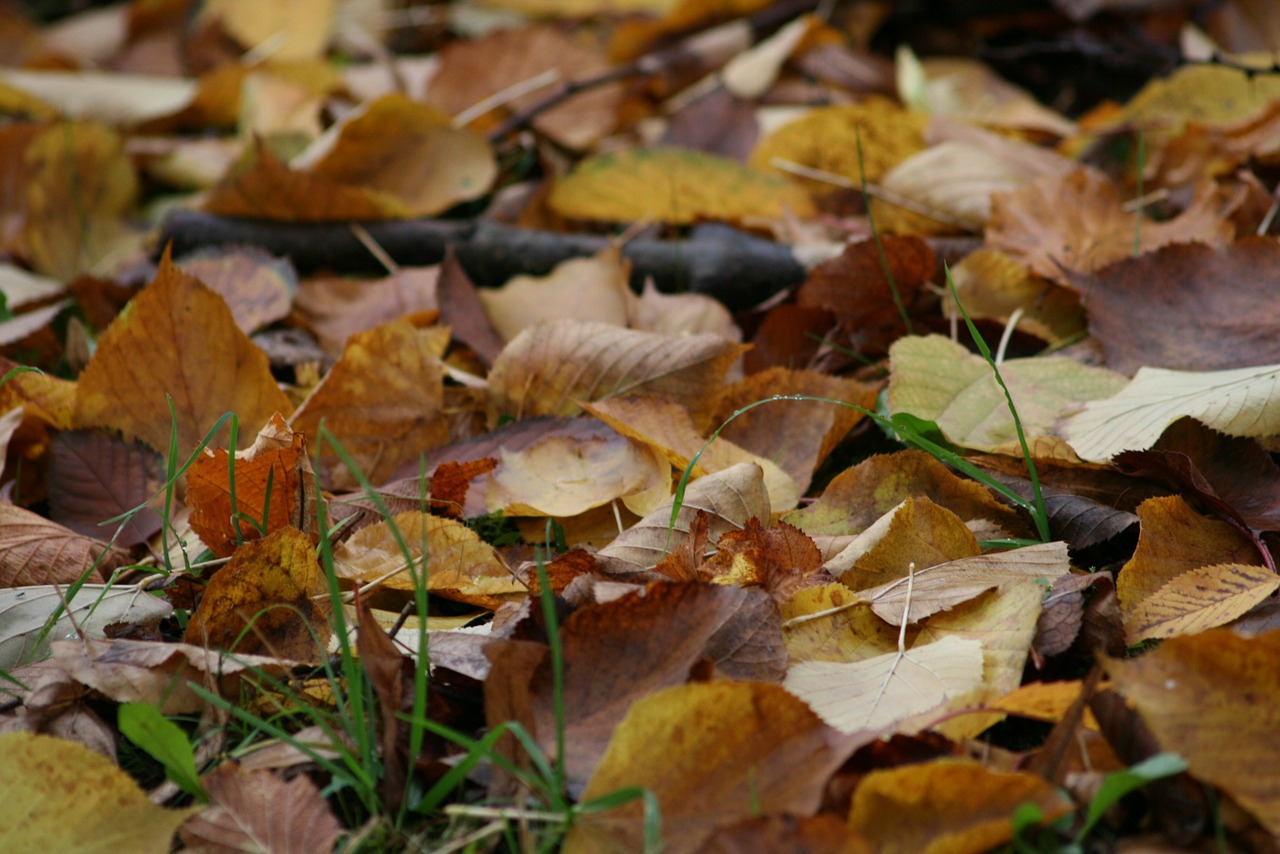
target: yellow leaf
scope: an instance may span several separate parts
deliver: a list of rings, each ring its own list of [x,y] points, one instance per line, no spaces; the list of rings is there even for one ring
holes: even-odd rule
[[[1132,660],[1107,660],[1105,667],[1119,689],[1134,705],[1165,751],[1179,754],[1187,761],[1192,777],[1219,788],[1256,817],[1270,835],[1280,835],[1280,792],[1273,769],[1280,766],[1280,741],[1274,737],[1280,729],[1280,632],[1273,631],[1250,639],[1226,629],[1212,629],[1200,634],[1171,638],[1152,651]]]
[[[582,162],[574,172],[554,185],[548,202],[559,215],[576,219],[625,222],[653,220],[671,224],[688,224],[705,220],[741,221],[758,218],[776,218],[789,214],[806,218],[816,212],[807,194],[785,177],[769,174],[717,156],[691,150],[665,148],[657,149],[634,149],[614,154],[599,155]]]
[[[660,807],[664,852],[694,852],[717,825],[728,824],[759,812],[812,814],[819,805],[827,777],[844,759],[838,740],[805,705],[776,685],[754,682],[715,682],[681,685],[658,691],[636,702],[614,732],[606,752],[581,796],[584,803],[628,787],[643,787],[654,794]],[[635,851],[643,849],[643,802],[637,799],[615,809],[585,814],[576,822],[565,842],[564,852]]]
[[[4,826],[5,850],[14,854],[57,852],[61,854],[111,854],[125,850],[142,854],[166,854],[171,850],[174,832],[197,808],[169,810],[152,803],[134,780],[106,757],[82,745],[51,736],[17,732],[0,733],[0,764],[6,771],[0,778],[0,826]]]
[[[943,759],[870,772],[856,789],[848,821],[854,830],[867,838],[873,849],[882,854],[981,854],[1013,839],[1012,817],[1018,806],[1028,801],[1039,807],[1047,824],[1071,810],[1071,804],[1044,778],[1028,773],[1005,773],[989,770],[970,760]]]
[[[201,7],[202,20],[217,20],[226,32],[248,50],[269,52],[273,59],[284,61],[320,57],[327,47],[333,27],[337,0],[308,0],[286,3],[265,3],[258,0],[210,0]]]
[[[1131,644],[1152,638],[1165,638],[1177,635],[1192,634],[1222,625],[1242,615],[1280,589],[1280,580],[1274,571],[1262,566],[1234,564],[1220,564],[1196,568],[1174,578],[1125,613],[1126,638]]]

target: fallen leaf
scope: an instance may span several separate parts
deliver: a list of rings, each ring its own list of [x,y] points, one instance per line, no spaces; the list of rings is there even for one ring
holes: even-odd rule
[[[1021,456],[1022,452],[1009,404],[987,360],[940,335],[902,338],[890,348],[891,374],[888,397],[890,411],[936,422],[948,439],[965,448]],[[1066,357],[1034,357],[1005,360],[999,370],[1015,406],[1027,441],[1034,454],[1039,437],[1054,437],[1057,421],[1069,406],[1113,396],[1123,388],[1124,377],[1104,369],[1088,367]]]
[[[227,761],[202,778],[210,799],[209,806],[183,823],[180,833],[182,841],[189,848],[214,853],[243,851],[247,848],[277,854],[296,854],[331,850],[343,830],[327,802],[307,775],[303,774],[286,781],[270,770],[245,771],[235,761]]]
[[[1070,571],[1066,543],[1052,542],[991,554],[963,558],[915,570],[909,576],[874,587],[857,590],[858,595],[870,604],[876,614],[890,624],[900,625],[907,619],[918,622],[937,612],[947,610],[1011,580],[1043,581],[1047,587]]]
[[[1280,699],[1276,695],[1280,680],[1280,632],[1270,632],[1250,639],[1226,629],[1214,629],[1195,635],[1171,638],[1152,651],[1131,660],[1107,659],[1104,667],[1158,739],[1161,748],[1184,757],[1194,778],[1219,788],[1247,810],[1272,834],[1280,833],[1280,795],[1268,770],[1280,759],[1272,734],[1280,727]]]
[[[248,0],[213,0],[200,9],[200,23],[205,24],[214,21],[246,50],[260,50],[265,42],[271,43],[273,57],[279,60],[291,60],[320,57],[329,42],[337,5],[336,0],[307,0],[296,5],[277,7],[271,4],[266,5]]]
[[[1079,296],[1072,290],[1033,273],[1012,257],[992,249],[977,249],[949,268],[961,305],[972,319],[986,318],[1007,322],[1015,311],[1021,310],[1018,327],[1051,342],[1062,340],[1083,332],[1085,328],[1085,313]],[[947,300],[943,304],[949,317],[957,315],[953,300]]]
[[[859,534],[910,497],[925,497],[956,514],[967,523],[988,518],[1011,532],[1021,530],[1021,525],[1014,511],[994,498],[988,490],[973,481],[958,477],[932,456],[916,450],[906,450],[872,457],[836,475],[816,501],[806,507],[788,513],[783,519],[812,535],[836,535]]]
[[[360,481],[332,449],[332,440],[320,441],[319,429],[321,421],[370,482],[382,484],[401,463],[445,442],[449,433],[443,410],[443,369],[438,356],[432,352],[429,332],[421,331],[402,319],[350,337],[340,358],[289,420],[292,428],[306,434],[312,454],[334,488],[354,488]]]
[[[111,539],[115,545],[126,548],[145,542],[162,527],[161,515],[149,503],[157,491],[161,478],[160,457],[140,443],[126,443],[98,431],[60,431],[53,436],[47,479],[49,519],[85,536]],[[116,517],[133,512],[129,519],[111,524],[103,524]]]
[[[741,409],[773,396],[802,395],[824,398],[870,409],[874,407],[877,390],[872,386],[852,380],[811,372],[773,368],[755,373],[723,390],[713,420],[723,425],[719,436],[776,463],[795,481],[797,491],[802,494],[807,490],[814,472],[845,437],[865,416],[851,407],[816,401],[781,401],[755,407],[732,417]],[[774,509],[782,510],[779,502]]]
[[[688,412],[682,406],[650,396],[629,396],[581,404],[584,409],[610,426],[620,434],[645,445],[663,455],[677,469],[685,470],[696,455],[694,474],[721,471],[744,462],[760,465],[771,507],[780,511],[794,507],[799,502],[800,490],[797,483],[771,459],[751,453],[723,437],[711,441],[696,429]]]
[[[134,779],[107,758],[83,746],[51,736],[26,733],[0,733],[0,760],[6,769],[0,788],[0,818],[5,827],[6,844],[12,851],[102,852],[128,850],[146,854],[165,854],[171,850],[174,832],[200,808],[167,809],[152,803]]]
[[[1068,813],[1073,805],[1046,780],[1030,773],[1002,773],[968,760],[942,759],[869,773],[855,791],[849,818],[851,829],[865,837],[876,851],[892,854],[980,854],[1010,841],[1014,836],[1013,814],[1018,806],[1028,801],[1036,806],[1047,824]]]
[[[815,210],[807,194],[788,179],[694,150],[660,148],[631,150],[594,156],[582,162],[570,175],[555,182],[548,201],[557,214],[575,219],[626,222],[652,220],[673,224],[688,224],[703,220],[741,221],[756,218],[778,218],[788,214],[802,217],[812,215]]]
[[[122,549],[71,531],[32,512],[14,505],[0,503],[0,588],[50,584],[71,584],[83,579],[96,583],[104,581],[115,570],[130,562],[129,554]]]
[[[489,374],[490,418],[508,414],[520,418],[546,414],[571,415],[581,411],[576,400],[593,401],[625,395],[654,394],[685,406],[694,417],[695,424],[710,411],[713,404],[705,389],[718,386],[732,362],[746,349],[712,334],[678,337],[621,329],[605,324],[561,319],[541,324],[519,334],[496,359]]]
[[[492,324],[504,341],[510,341],[522,331],[541,322],[566,318],[624,327],[628,325],[630,262],[625,262],[618,247],[609,247],[588,258],[574,258],[560,263],[546,276],[519,275],[511,278],[501,288],[480,290],[478,295]]]
[[[556,87],[596,77],[611,70],[611,66],[589,39],[578,38],[553,26],[542,24],[499,29],[471,39],[450,41],[439,53],[440,67],[431,79],[426,100],[455,116],[465,112],[479,120],[472,108],[532,79],[551,79],[543,88],[501,99],[493,106],[504,116],[532,109]],[[551,108],[537,111],[530,122],[536,130],[569,149],[583,151],[614,130],[624,89],[620,84],[612,83],[595,87]],[[620,5],[610,2],[610,8],[621,9]]]
[[[513,515],[568,517],[620,500],[631,512],[644,515],[671,495],[671,466],[663,454],[634,440],[621,436],[602,424],[597,434],[588,438],[551,435],[517,452],[503,453],[498,467],[489,478],[485,496],[488,510]]]
[[[841,584],[834,583],[816,587],[804,588],[796,592],[789,601],[780,605],[785,641],[792,662],[812,661],[844,663],[859,662],[896,652],[900,631],[874,615],[869,604],[861,600],[855,592]],[[915,631],[909,628],[906,639],[914,641]]]
[[[1132,644],[1153,638],[1162,638],[1195,633],[1223,625],[1243,615],[1272,595],[1280,586],[1280,580],[1274,571],[1266,567],[1237,564],[1218,564],[1194,568],[1177,576],[1125,612],[1126,636]]]
[[[392,199],[404,216],[415,217],[436,215],[459,203],[487,194],[498,172],[493,153],[485,139],[467,130],[453,128],[447,116],[398,92],[377,98],[356,109],[328,132],[335,137],[332,146],[302,155],[309,159],[292,164],[295,168],[310,164],[310,175],[341,186],[361,188],[381,198]]]
[[[173,607],[156,596],[141,592],[134,587],[85,584],[76,589],[74,596],[63,586],[11,587],[0,589],[0,669],[9,671],[23,664],[48,657],[52,639],[73,636],[79,631],[90,637],[105,637],[106,628],[114,624],[155,628],[161,619],[172,614]],[[44,630],[49,618],[61,608],[62,614],[46,635]],[[42,644],[36,645],[42,634],[46,636]]]
[[[414,511],[408,511],[358,531],[334,551],[335,570],[340,576],[357,580],[364,584],[377,581],[389,589],[411,591],[423,584],[435,595],[494,609],[505,599],[528,592],[491,546],[460,522]]]
[[[957,515],[925,497],[907,499],[860,535],[837,556],[828,560],[825,566],[845,584],[856,591],[904,578],[912,572],[962,558],[980,555],[978,543],[972,532]]]
[[[283,258],[276,258],[255,247],[216,247],[202,250],[183,256],[177,264],[187,274],[193,276],[222,297],[230,309],[238,327],[247,334],[287,316],[291,307],[293,296],[298,287],[297,277],[290,262]]]
[[[326,352],[338,357],[350,336],[410,315],[432,312],[440,308],[437,297],[438,268],[409,267],[380,279],[370,280],[364,277],[310,276],[300,284],[293,307],[304,319]]]
[[[787,690],[801,699],[830,725],[848,734],[866,730],[879,733],[892,728],[918,726],[911,721],[942,710],[956,698],[965,695],[979,685],[982,679],[982,646],[977,641],[952,637],[935,643],[925,644],[854,662],[803,661],[792,664],[783,683]]]
[[[1079,412],[1066,416],[1062,425],[1062,434],[1082,459],[1103,462],[1126,450],[1144,450],[1153,447],[1166,428],[1181,418],[1189,417],[1230,436],[1269,436],[1280,434],[1280,397],[1275,391],[1280,374],[1280,365],[1201,372],[1174,371],[1156,368],[1141,367],[1131,382],[1110,397],[1091,400]]]
[[[132,237],[124,219],[133,213],[138,194],[138,178],[118,133],[100,124],[75,122],[54,125],[31,140],[24,153],[24,179],[27,183],[25,236],[36,271],[66,281],[119,259],[118,254],[133,249],[138,241]]]
[[[213,574],[185,633],[184,642],[248,654],[264,652],[277,657],[303,661],[323,661],[330,630],[326,605],[315,598],[324,591],[323,577],[310,536],[294,528],[282,528],[259,541],[247,543],[236,550],[230,562]]]
[[[763,587],[779,603],[789,600],[798,589],[829,583],[833,579],[823,568],[821,554],[813,541],[797,529],[785,523],[777,523],[765,529],[755,517],[740,531],[729,531],[720,537],[715,554],[694,566],[694,576],[719,584],[730,584],[740,587]]]
[[[235,454],[234,462],[224,448],[204,449],[187,471],[187,505],[190,510],[189,525],[217,557],[229,557],[243,541],[258,539],[285,527],[292,527],[311,534],[315,523],[314,475],[304,447],[306,437],[290,430],[277,412],[264,427],[251,447]]]
[[[1219,245],[1230,242],[1236,231],[1227,216],[1236,202],[1226,191],[1206,181],[1189,207],[1174,219],[1158,223],[1125,211],[1118,188],[1096,171],[1082,169],[1063,178],[1042,178],[1014,191],[995,194],[986,233],[987,246],[1015,257],[1041,276],[1070,285],[1071,279],[1063,270],[1088,275],[1134,254],[1136,239],[1139,252],[1147,252],[1175,242],[1197,242]]]
[[[1239,585],[1258,590],[1258,567],[1248,568],[1260,560],[1256,545],[1232,524],[1200,515],[1178,496],[1148,499],[1136,509],[1141,525],[1137,545],[1132,556],[1117,575],[1116,590],[1130,643],[1141,639],[1135,635],[1141,628],[1154,629],[1153,618],[1168,619],[1175,616],[1170,610],[1176,601],[1189,592],[1184,585],[1204,585],[1202,607],[1246,593]],[[1189,573],[1206,567],[1220,567],[1198,579]],[[1226,621],[1247,611],[1247,606],[1221,621]],[[1153,597],[1155,601],[1148,607],[1142,605]],[[1246,583],[1245,575],[1254,579]]]
[[[750,682],[677,685],[637,701],[616,729],[608,749],[582,795],[583,802],[629,787],[642,787],[654,793],[661,811],[664,851],[694,852],[717,827],[760,812],[811,815],[817,810],[827,778],[858,742],[853,738],[842,738],[827,728],[806,706],[777,686]],[[565,841],[565,852],[637,850],[643,845],[644,815],[638,799],[613,810],[589,813],[575,824]]]
[[[673,523],[674,500],[659,506],[614,539],[611,544],[596,554],[609,574],[643,576],[671,550],[680,545],[689,534],[693,519],[700,512],[706,512],[710,521],[709,537],[714,543],[724,532],[742,528],[750,518],[770,518],[770,509],[759,466],[752,463],[741,463],[723,471],[701,477],[689,484]]]
[[[74,421],[79,428],[104,427],[121,431],[127,441],[137,437],[158,452],[168,453],[171,427],[176,426],[178,454],[189,454],[225,412],[236,413],[243,428],[240,433],[245,443],[274,412],[290,412],[293,408],[271,375],[265,355],[238,329],[224,301],[197,280],[181,271],[165,256],[156,275],[102,335],[97,348],[77,383]]]

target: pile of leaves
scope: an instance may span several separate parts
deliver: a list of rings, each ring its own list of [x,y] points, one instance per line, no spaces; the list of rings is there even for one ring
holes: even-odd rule
[[[1265,4],[1057,3],[1030,35],[1024,17],[973,19],[960,32],[995,40],[1131,34],[1182,59],[1136,93],[1058,113],[891,4],[680,0],[495,0],[440,3],[135,0],[42,26],[4,9],[0,140],[0,377],[0,702],[0,821],[12,850],[339,850],[1052,851],[1104,844],[1274,851],[1280,838],[1280,641],[1274,539],[1280,528],[1280,329],[1275,165],[1280,154],[1280,30],[1239,26]],[[917,26],[918,50],[895,42]]]

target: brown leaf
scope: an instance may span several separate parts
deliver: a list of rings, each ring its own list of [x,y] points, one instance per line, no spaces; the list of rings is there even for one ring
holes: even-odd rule
[[[831,582],[833,578],[823,569],[821,554],[812,540],[797,529],[785,523],[779,523],[766,529],[753,517],[742,531],[727,531],[718,541],[715,555],[695,568],[696,574],[704,580],[743,587],[759,586],[767,590],[777,603],[788,601],[798,589]]]
[[[409,765],[409,730],[399,715],[412,712],[413,698],[414,662],[400,650],[378,623],[372,611],[364,601],[358,603],[359,620],[357,638],[358,655],[377,697],[382,726],[381,737],[383,768],[381,787],[384,804],[391,808],[399,807],[404,797]]]
[[[934,458],[920,451],[908,450],[869,458],[833,478],[817,501],[806,507],[788,514],[783,518],[811,535],[859,534],[909,497],[926,497],[970,522],[981,519],[993,520],[1010,533],[1025,533],[1025,527],[1011,508],[994,499],[989,491],[973,481],[959,478]]]
[[[849,407],[814,401],[780,401],[756,407],[728,421],[737,410],[775,395],[802,395],[827,398],[867,408],[874,408],[877,388],[855,381],[812,372],[773,368],[753,374],[723,390],[713,421],[725,424],[720,436],[748,450],[775,461],[795,480],[797,489],[802,494],[807,490],[813,473],[843,438],[865,416]]]
[[[223,413],[233,412],[240,418],[242,442],[247,445],[258,428],[275,412],[290,412],[292,407],[271,376],[265,355],[238,329],[224,301],[193,277],[182,272],[165,256],[156,275],[102,335],[94,355],[80,377],[76,388],[75,422],[78,427],[105,427],[121,431],[127,440],[137,437],[162,454],[168,452],[172,419],[168,399],[172,397],[180,455],[189,454]]]
[[[1198,779],[1218,787],[1249,811],[1272,834],[1280,834],[1280,791],[1270,770],[1280,759],[1274,734],[1280,727],[1280,631],[1246,639],[1226,629],[1213,629],[1197,635],[1169,639],[1156,649],[1132,660],[1107,660],[1106,670],[1158,739],[1162,749],[1180,754],[1188,763],[1190,773]]]
[[[605,324],[560,319],[526,330],[509,343],[496,360],[489,375],[491,421],[504,414],[520,418],[546,414],[571,415],[581,411],[576,400],[594,401],[622,395],[653,394],[687,407],[697,424],[713,408],[706,389],[718,387],[731,364],[745,348],[711,334],[676,337],[623,329]]]
[[[266,770],[245,771],[235,761],[227,761],[201,779],[210,797],[210,806],[186,822],[179,833],[187,849],[205,854],[230,854],[247,850],[261,851],[265,854],[309,854],[332,849],[343,830],[327,802],[307,775],[301,774],[286,782],[274,772]]]
[[[310,536],[288,526],[237,549],[230,562],[213,575],[187,627],[184,642],[248,654],[262,652],[278,657],[310,662],[323,660],[330,630],[326,605],[315,597],[324,591],[323,577]]]
[[[871,854],[872,848],[860,837],[856,837],[841,818],[829,813],[821,813],[811,817],[798,817],[787,814],[777,814],[746,819],[734,824],[720,828],[710,836],[698,850],[699,854],[751,854],[762,851],[790,851],[808,854]]]
[[[312,276],[303,281],[299,287],[295,307],[326,352],[339,356],[349,337],[406,316],[437,310],[437,281],[440,273],[437,268],[408,267],[380,279],[325,276]]]
[[[287,316],[298,284],[292,265],[287,259],[274,257],[257,247],[210,247],[182,257],[178,264],[183,271],[199,280],[224,299],[230,309],[238,327],[247,334]]]
[[[720,472],[705,476],[690,483],[673,525],[672,518],[673,501],[664,503],[621,534],[597,555],[607,573],[642,577],[672,549],[680,545],[689,534],[692,521],[699,512],[706,512],[710,521],[710,538],[714,542],[726,531],[740,529],[752,518],[769,518],[770,509],[759,466],[743,463]]]
[[[384,482],[401,463],[447,441],[448,429],[443,412],[443,371],[439,358],[431,351],[430,336],[402,319],[350,337],[341,357],[290,420],[293,429],[306,433],[316,459],[336,488],[353,488],[359,482],[327,443],[318,444],[320,421],[353,459],[365,477],[375,484]]]
[[[855,737],[841,737],[825,726],[804,704],[777,686],[750,682],[717,682],[675,686],[636,702],[616,730],[607,751],[581,797],[584,802],[633,785],[654,792],[661,810],[664,850],[676,853],[695,851],[716,828],[760,812],[811,815],[817,810],[827,778],[859,743]],[[566,853],[641,849],[644,821],[641,801],[637,800],[613,810],[585,815],[575,824],[564,844]]]
[[[0,587],[11,587],[50,584],[69,584],[86,577],[89,582],[100,583],[114,571],[129,562],[129,555],[121,549],[73,532],[32,512],[10,504],[0,504]]]
[[[491,367],[506,343],[494,328],[485,311],[475,286],[458,260],[455,251],[450,246],[441,265],[437,289],[442,322],[451,327],[457,340],[471,347],[480,361],[486,368]]]
[[[125,548],[144,542],[161,529],[162,519],[155,509],[146,505],[157,489],[161,477],[160,456],[138,443],[128,444],[99,431],[60,431],[53,436],[48,475],[49,519],[85,536],[113,538],[115,544]],[[127,522],[104,526],[103,522],[143,505]],[[123,526],[117,535],[116,526]]]
[[[1135,234],[1144,253],[1174,242],[1204,242],[1219,246],[1234,238],[1234,228],[1226,218],[1234,202],[1211,184],[1205,183],[1190,207],[1173,220],[1157,223],[1124,211],[1119,189],[1099,173],[1083,168],[1063,178],[1042,178],[1012,192],[996,194],[992,199],[992,212],[986,233],[987,245],[1019,259],[1037,274],[1068,285],[1072,284],[1064,270],[1088,275],[1134,254]]]
[[[1103,348],[1109,368],[1131,375],[1141,366],[1203,371],[1259,366],[1280,362],[1280,310],[1273,305],[1271,285],[1280,275],[1280,244],[1274,238],[1248,236],[1228,245],[1180,244],[1164,246],[1135,258],[1123,258],[1072,285],[1086,295],[1090,332]],[[1142,316],[1143,323],[1133,323],[1134,316]]]
[[[317,179],[334,182],[341,186],[362,188],[378,199],[389,199],[404,216],[417,217],[439,214],[458,203],[475,199],[487,193],[497,174],[493,151],[484,138],[470,131],[452,127],[448,116],[401,93],[391,93],[363,104],[338,123],[336,141],[312,166],[312,173]]]
[[[796,293],[796,302],[801,308],[824,308],[851,332],[849,346],[871,357],[882,355],[889,345],[906,332],[898,305],[899,300],[909,314],[927,298],[925,286],[935,275],[935,260],[933,251],[920,237],[886,237],[881,243],[886,261],[882,261],[877,243],[871,240],[850,244],[839,257],[814,268]],[[886,277],[886,264],[892,276]]]
[[[578,608],[560,628],[565,670],[563,696],[566,732],[566,771],[571,781],[581,784],[594,772],[615,729],[635,703],[661,689],[690,681],[700,661],[707,658],[728,679],[778,680],[785,670],[785,654],[775,606],[762,591],[696,583],[658,582],[638,592],[607,603]],[[543,663],[533,675],[529,686],[537,739],[550,756],[555,754],[555,688],[549,663]]]

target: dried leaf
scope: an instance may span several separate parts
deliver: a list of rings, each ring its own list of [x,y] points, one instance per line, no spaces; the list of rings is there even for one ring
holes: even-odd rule
[[[246,771],[230,760],[202,778],[210,799],[210,806],[183,824],[180,835],[187,848],[210,854],[230,854],[247,850],[261,851],[265,854],[303,854],[331,850],[343,829],[313,782],[305,773],[286,781],[270,770]]]
[[[582,795],[583,802],[633,785],[654,792],[661,810],[664,851],[693,852],[717,825],[728,824],[757,812],[811,814],[817,809],[826,780],[858,742],[832,733],[806,706],[775,685],[748,682],[677,685],[636,702],[616,730],[607,751]],[[565,840],[565,852],[638,850],[643,844],[643,812],[638,799],[616,809],[583,815]]]
[[[855,791],[849,819],[852,829],[866,837],[875,850],[887,854],[944,854],[980,854],[1010,841],[1014,834],[1012,816],[1019,805],[1029,801],[1037,806],[1047,823],[1071,811],[1073,805],[1045,779],[1029,773],[1006,773],[990,770],[970,760],[945,759],[870,772]]]
[[[314,525],[314,479],[304,446],[304,434],[291,432],[277,412],[261,431],[251,447],[235,454],[234,464],[225,449],[204,449],[188,470],[187,504],[190,510],[189,525],[205,544],[218,557],[229,557],[242,541],[258,539],[284,527],[291,527],[310,533]],[[234,505],[231,477],[234,471]]]
[[[710,538],[714,543],[725,531],[741,529],[750,518],[769,519],[770,509],[759,466],[751,463],[742,463],[722,471],[702,477],[689,484],[673,526],[672,517],[673,501],[661,505],[621,534],[597,555],[608,573],[620,575],[643,575],[661,560],[669,550],[678,547],[689,534],[693,518],[700,512],[707,513],[710,521]]]
[[[320,445],[318,432],[321,421],[352,458],[366,478],[376,484],[383,483],[401,463],[447,441],[448,428],[443,410],[443,369],[439,359],[433,351],[429,332],[418,330],[402,319],[350,337],[341,357],[290,420],[292,428],[306,434],[313,454],[335,488],[354,488],[359,482],[326,443]]]
[[[580,411],[577,400],[593,401],[634,394],[654,394],[685,406],[697,421],[712,408],[706,389],[717,387],[731,364],[745,348],[711,334],[678,337],[621,329],[606,324],[569,320],[546,322],[523,332],[507,345],[495,362],[489,376],[491,420],[502,414],[523,418],[545,414],[572,415]]]
[[[168,400],[172,399],[180,455],[189,454],[225,412],[237,414],[244,443],[276,412],[289,412],[293,408],[272,377],[265,355],[237,328],[224,300],[178,268],[165,256],[156,275],[102,335],[93,356],[76,385],[75,420],[78,427],[105,427],[121,431],[127,440],[137,437],[162,454],[168,452],[172,420]]]
[[[334,551],[335,569],[340,576],[366,583],[380,580],[388,589],[410,591],[425,582],[427,589],[437,595],[494,609],[506,598],[527,593],[527,588],[516,579],[511,571],[490,545],[481,540],[476,533],[459,522],[410,510],[359,530]],[[408,555],[402,550],[395,530],[408,548]],[[421,566],[424,554],[427,560],[426,567]]]
[[[0,782],[0,821],[5,827],[6,845],[13,851],[97,852],[130,850],[144,854],[168,854],[175,830],[199,808],[166,809],[151,802],[136,781],[107,758],[83,746],[56,737],[26,733],[4,733],[0,735],[0,763],[7,769]]]
[[[608,247],[590,258],[574,258],[560,263],[546,276],[521,275],[513,277],[500,288],[479,291],[478,295],[493,326],[504,341],[510,341],[522,331],[541,322],[567,318],[624,327],[628,325],[628,305],[631,295],[629,283],[630,267],[617,247]]]
[[[1248,612],[1280,588],[1280,580],[1274,571],[1266,567],[1235,564],[1219,564],[1195,568],[1177,576],[1125,612],[1126,635],[1132,644],[1149,639],[1196,633],[1225,624]]]
[[[141,592],[132,586],[81,585],[73,598],[63,586],[0,588],[0,669],[8,671],[26,663],[44,658],[49,654],[51,639],[74,635],[78,629],[89,637],[104,637],[106,628],[114,624],[155,628],[160,620],[172,614],[173,607],[158,597]],[[65,605],[69,606],[47,634],[43,644],[36,646],[49,618]]]
[[[187,255],[180,259],[179,266],[184,272],[198,279],[211,290],[223,297],[241,331],[247,334],[287,316],[298,284],[292,265],[287,259],[276,258],[255,247],[213,247]]]
[[[950,637],[937,642],[854,662],[801,661],[789,667],[784,687],[805,702],[830,725],[846,733],[868,730],[877,732],[905,725],[910,728],[910,721],[943,709],[951,702],[973,690],[982,682],[982,645],[975,640]]]
[[[286,526],[259,541],[248,543],[237,549],[230,562],[212,576],[199,605],[188,624],[184,642],[248,654],[264,652],[277,657],[305,661],[323,660],[330,631],[325,603],[315,598],[324,591],[323,578],[310,535]]]
[[[986,360],[940,335],[900,339],[890,349],[892,374],[889,389],[889,407],[894,413],[905,412],[937,423],[948,439],[965,448],[1020,456],[1022,452],[1007,400]],[[1028,443],[1035,453],[1037,438],[1054,436],[1054,428],[1063,411],[1076,404],[1107,397],[1121,390],[1124,379],[1120,375],[1061,357],[1034,357],[1006,360],[999,369],[1016,407]]]
[[[787,179],[708,154],[692,150],[661,148],[657,149],[635,149],[592,157],[580,163],[574,172],[554,185],[548,202],[559,215],[576,219],[626,222],[652,220],[673,224],[688,224],[703,220],[741,221],[753,218],[777,218],[789,214],[803,217],[813,215],[814,207],[807,194]]]
[[[1213,629],[1199,634],[1169,639],[1154,650],[1131,660],[1108,660],[1105,668],[1121,692],[1131,701],[1164,750],[1177,753],[1188,761],[1190,773],[1198,780],[1218,787],[1252,814],[1272,835],[1280,834],[1280,795],[1270,770],[1280,759],[1273,734],[1280,728],[1280,631],[1246,639],[1227,629]]]
[[[1174,371],[1155,368],[1140,368],[1131,382],[1109,398],[1092,400],[1080,412],[1066,417],[1061,432],[1083,460],[1106,461],[1124,450],[1145,450],[1152,447],[1167,427],[1182,417],[1191,417],[1214,429],[1231,436],[1268,436],[1280,434],[1280,396],[1274,391],[1280,375],[1280,365],[1201,372]]]
[[[32,512],[10,504],[0,504],[0,588],[52,584],[70,584],[87,577],[90,582],[103,582],[114,570],[129,563],[129,556],[124,550],[73,532]]]
[[[50,519],[86,536],[112,539],[117,546],[127,548],[146,541],[161,528],[162,521],[158,512],[146,504],[157,490],[161,473],[159,456],[139,443],[128,444],[98,431],[60,431],[53,436],[47,483]],[[104,525],[108,520],[139,508],[127,521]]]

